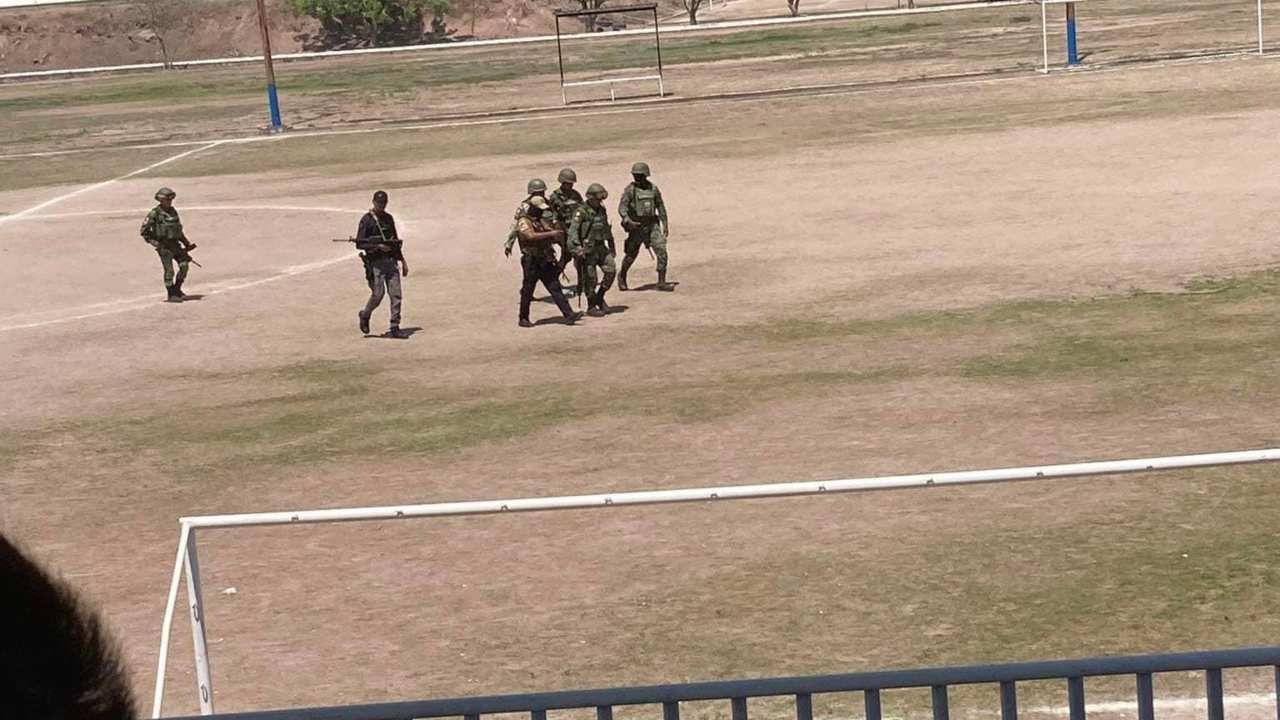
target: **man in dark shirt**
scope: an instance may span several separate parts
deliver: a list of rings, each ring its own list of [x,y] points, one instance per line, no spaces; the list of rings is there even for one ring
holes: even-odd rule
[[[401,272],[406,277],[409,273],[409,267],[403,255],[393,216],[386,211],[388,197],[386,192],[380,190],[374,193],[372,209],[361,218],[356,238],[356,246],[363,252],[362,256],[369,271],[371,295],[363,310],[358,313],[360,331],[366,335],[370,332],[369,324],[372,312],[379,306],[385,294],[390,296],[390,326],[387,336],[396,338],[407,337],[399,329],[402,303]]]

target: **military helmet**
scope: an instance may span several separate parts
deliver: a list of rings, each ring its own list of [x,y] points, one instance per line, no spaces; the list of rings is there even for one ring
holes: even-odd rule
[[[602,200],[608,198],[608,192],[603,186],[597,183],[593,183],[586,189],[586,197],[595,197]]]
[[[576,172],[571,168],[566,167],[561,170],[558,175],[558,182],[563,183],[576,183],[577,179]]]
[[[377,190],[373,195],[372,199],[374,203],[384,203],[388,202],[388,195],[385,191],[381,190]]]
[[[547,188],[546,183],[541,179],[536,178],[529,181],[527,185],[527,194],[532,195],[539,192],[545,192]]]
[[[543,197],[534,195],[529,201],[529,205],[533,208],[543,211],[546,211],[550,209],[550,203]]]
[[[631,169],[631,174],[647,177],[651,174],[649,166],[643,162],[636,162]]]
[[[176,195],[175,191],[168,187],[160,187],[155,194],[155,199],[159,200],[163,198],[167,198],[171,199],[177,196]]]

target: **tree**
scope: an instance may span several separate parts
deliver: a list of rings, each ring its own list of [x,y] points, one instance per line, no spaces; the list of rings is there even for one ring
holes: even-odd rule
[[[800,0],[787,0],[787,5],[791,16],[797,16],[799,8]]]
[[[172,62],[167,49],[167,38],[171,39],[185,18],[191,15],[187,0],[141,0],[140,4],[143,14],[143,24],[153,34],[159,45],[162,55],[163,66],[167,69],[172,68]]]
[[[704,0],[682,0],[683,5],[687,13],[690,25],[697,25],[697,15]]]
[[[601,8],[607,0],[576,0],[582,10],[597,10]],[[597,15],[588,15],[581,18],[584,25],[584,31],[589,33],[595,31]]]
[[[450,0],[289,0],[295,11],[318,19],[326,35],[335,43],[378,46],[387,42],[407,41],[412,42],[421,40],[423,19],[430,14],[432,34],[441,35],[446,33],[444,18],[450,9]]]

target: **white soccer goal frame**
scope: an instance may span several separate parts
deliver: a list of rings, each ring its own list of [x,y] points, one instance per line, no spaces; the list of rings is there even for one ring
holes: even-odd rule
[[[1047,6],[1054,5],[1073,6],[1079,2],[1083,2],[1086,0],[1034,0],[1040,5],[1041,11],[1041,22],[1042,30],[1041,34],[1042,44],[1042,65],[1040,72],[1047,74],[1051,71],[1049,60],[1048,37],[1048,25]]]
[[[1055,5],[1073,6],[1087,0],[1031,0],[1041,7],[1041,15],[1042,65],[1040,72],[1046,74],[1052,72],[1049,60],[1048,37],[1048,6]],[[1256,0],[1256,21],[1257,43],[1257,53],[1260,57],[1265,55],[1264,34],[1264,0]]]
[[[214,713],[213,690],[195,531],[205,529],[484,515],[565,510],[592,509],[714,501],[813,496],[859,492],[1024,481],[1033,481],[1262,463],[1280,461],[1280,448],[1257,450],[996,469],[817,481],[643,491],[586,495],[336,509],[180,517],[180,537],[162,625],[152,718],[162,717],[170,634],[182,579],[186,578],[201,715]]]
[[[567,88],[601,85],[609,85],[611,103],[616,100],[616,85],[634,82],[657,81],[658,97],[665,97],[664,79],[658,11],[656,4],[647,4],[574,11],[558,11],[554,12],[556,46],[563,105],[569,105]],[[652,14],[653,33],[656,55],[656,74],[610,77],[576,81],[566,81],[562,44],[561,20],[565,18],[573,18],[613,14],[621,14],[631,12],[646,12]]]

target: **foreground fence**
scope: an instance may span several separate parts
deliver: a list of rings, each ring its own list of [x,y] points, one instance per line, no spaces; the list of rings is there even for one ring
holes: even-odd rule
[[[615,706],[661,706],[662,720],[679,720],[682,701],[728,701],[732,720],[748,720],[748,699],[793,696],[796,720],[813,720],[813,696],[828,693],[863,692],[866,720],[881,720],[881,691],[927,687],[932,693],[932,720],[950,720],[948,688],[957,685],[992,684],[998,686],[1001,720],[1015,720],[1018,716],[1018,682],[1063,680],[1070,720],[1082,720],[1086,717],[1085,678],[1133,675],[1139,720],[1155,720],[1153,674],[1173,672],[1200,671],[1204,672],[1208,720],[1224,720],[1223,670],[1232,668],[1267,667],[1274,669],[1278,711],[1280,718],[1280,646],[1215,651],[1155,655],[1102,657],[1083,659],[748,680],[524,694],[221,714],[227,720],[409,720],[417,718],[456,717],[472,720],[499,713],[528,713],[531,720],[547,720],[548,711],[595,708],[597,720],[612,720]]]

